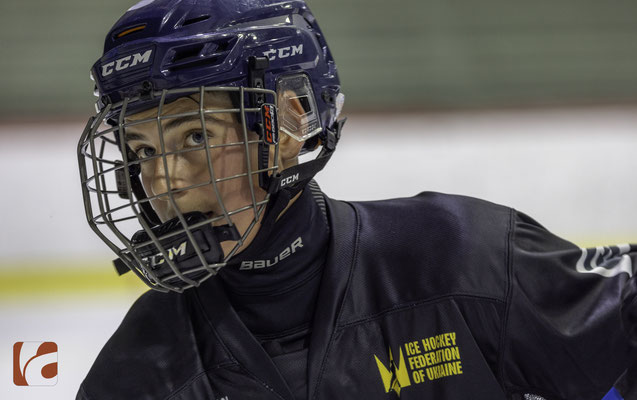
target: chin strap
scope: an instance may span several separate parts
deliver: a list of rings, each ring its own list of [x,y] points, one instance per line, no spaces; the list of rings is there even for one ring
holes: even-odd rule
[[[270,177],[268,192],[274,194],[285,189],[291,193],[292,197],[302,190],[308,182],[312,180],[315,175],[323,169],[331,157],[340,138],[342,128],[346,121],[346,117],[335,122],[331,128],[326,129],[326,140],[320,153],[316,159],[290,167]]]

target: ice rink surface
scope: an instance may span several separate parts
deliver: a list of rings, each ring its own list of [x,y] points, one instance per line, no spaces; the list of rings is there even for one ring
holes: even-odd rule
[[[351,115],[337,151],[317,180],[327,194],[337,199],[366,200],[413,195],[426,190],[469,195],[512,206],[532,216],[555,233],[582,245],[637,241],[637,106],[551,110],[520,110],[390,115]],[[95,265],[88,264],[85,268],[104,268],[113,257],[85,223],[77,167],[76,142],[83,127],[82,123],[44,124],[46,123],[0,125],[0,167],[2,172],[3,194],[0,198],[0,272],[19,273],[25,262],[30,263],[31,273],[55,268],[66,260],[97,260]],[[89,292],[40,294],[34,297],[1,297],[0,310],[0,399],[70,399],[102,346],[117,326],[138,292],[131,290],[110,295],[103,293],[93,295]],[[55,341],[58,345],[59,372],[57,385],[48,387],[17,387],[12,383],[13,344],[19,341]]]

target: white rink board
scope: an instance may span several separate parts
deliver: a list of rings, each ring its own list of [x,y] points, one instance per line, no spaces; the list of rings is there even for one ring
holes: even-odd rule
[[[530,215],[559,235],[576,240],[608,240],[637,238],[637,187],[635,174],[637,170],[637,108],[609,109],[553,110],[393,115],[382,119],[356,115],[349,118],[337,151],[317,180],[327,194],[338,199],[368,200],[412,195],[427,190],[469,195],[512,206]],[[75,149],[83,124],[0,126],[0,164],[4,195],[0,197],[0,220],[4,226],[0,233],[0,260],[50,257],[61,258],[93,256],[110,257],[110,253],[89,228],[84,217]]]
[[[466,194],[513,206],[529,214],[560,235],[579,240],[610,240],[637,241],[637,187],[635,176],[637,169],[637,109],[633,108],[476,112],[389,116],[384,119],[355,115],[348,121],[338,150],[317,181],[331,197],[346,199],[375,199],[412,195],[424,190]],[[60,125],[22,125],[0,126],[0,164],[4,194],[0,199],[0,220],[5,228],[0,231],[0,265],[10,268],[12,260],[53,258],[57,259],[93,257],[97,260],[109,260],[113,257],[87,226],[84,218],[75,151],[76,141],[83,127],[79,122]],[[52,299],[44,304],[0,304],[0,356],[0,399],[44,400],[71,399],[99,350],[121,321],[133,298],[100,297],[61,301]],[[59,378],[55,387],[15,387],[11,380],[12,345],[15,341],[56,341],[59,349]]]

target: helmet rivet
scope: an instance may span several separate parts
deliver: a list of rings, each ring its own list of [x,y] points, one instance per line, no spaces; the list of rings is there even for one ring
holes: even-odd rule
[[[334,96],[327,91],[323,91],[322,94],[322,99],[327,103],[333,104],[335,100],[334,101]]]
[[[147,80],[146,80],[142,82],[142,91],[145,92],[150,92],[153,88],[153,86],[151,82]]]

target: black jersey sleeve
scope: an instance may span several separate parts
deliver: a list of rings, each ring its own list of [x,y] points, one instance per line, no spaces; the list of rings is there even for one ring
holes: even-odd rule
[[[627,322],[627,288],[637,265],[637,246],[628,244],[590,248],[581,248],[552,234],[531,218],[521,213],[514,213],[509,244],[509,283],[507,321],[505,326],[502,372],[509,394],[533,393],[548,399],[562,399],[599,400],[604,396],[637,355],[622,324],[622,312]],[[622,300],[626,303],[622,309]]]

